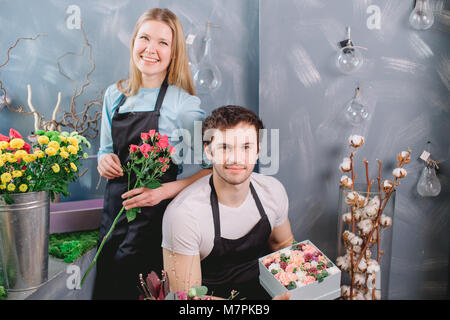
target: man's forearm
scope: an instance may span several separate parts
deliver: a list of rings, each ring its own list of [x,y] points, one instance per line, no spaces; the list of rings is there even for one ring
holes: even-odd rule
[[[183,179],[170,182],[164,184],[164,188],[166,192],[166,195],[168,199],[173,198],[178,195],[178,193],[182,191],[185,188],[199,179],[211,173],[213,171],[210,169],[203,169],[191,176]]]

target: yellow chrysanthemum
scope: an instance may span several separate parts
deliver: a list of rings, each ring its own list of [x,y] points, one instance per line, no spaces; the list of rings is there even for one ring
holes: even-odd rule
[[[7,190],[10,191],[15,191],[16,187],[14,184],[8,184],[7,186]]]
[[[64,167],[65,171],[68,173],[71,171],[66,167]]]
[[[22,192],[26,192],[28,190],[28,186],[26,184],[22,184],[19,186],[19,190]]]
[[[36,160],[37,156],[33,154],[27,154],[27,155],[23,157],[23,160],[27,163],[31,162],[35,160]]]
[[[0,184],[0,190],[2,190],[6,189],[6,184]]]
[[[19,170],[14,170],[12,173],[12,177],[15,178],[21,177],[23,174],[23,172]]]
[[[7,173],[3,173],[0,177],[2,183],[4,184],[9,183],[12,179],[12,178],[11,174],[6,172]]]
[[[67,138],[62,135],[59,136],[59,137],[62,143],[63,142],[67,142]]]
[[[0,167],[3,167],[4,165],[4,160],[2,159],[0,159]]]
[[[60,154],[60,155],[62,158],[67,159],[69,157],[69,153],[65,151],[61,151]]]
[[[52,164],[52,170],[56,173],[58,173],[60,170],[60,166],[58,164],[54,164],[53,166]]]
[[[6,154],[7,160],[8,162],[12,163],[16,163],[18,159],[17,158],[17,157],[10,153],[8,153]]]
[[[24,145],[25,144],[24,140],[19,138],[15,138],[10,141],[10,147],[14,149],[21,149]]]
[[[72,162],[71,161],[70,165],[72,169],[72,170],[77,171],[77,166]]]
[[[59,150],[60,146],[60,144],[56,141],[51,141],[48,143],[48,147],[51,147],[57,150]]]
[[[45,149],[45,153],[50,156],[52,156],[56,155],[57,150],[51,147],[49,147]]]
[[[77,154],[78,149],[79,148],[72,145],[69,145],[67,148],[68,152],[72,154]]]
[[[41,150],[36,150],[34,153],[34,154],[37,158],[41,158],[45,157],[45,153]]]
[[[70,144],[76,147],[78,147],[79,142],[78,141],[75,137],[68,137],[67,140]]]
[[[28,153],[24,150],[19,150],[15,152],[14,155],[17,159],[21,159],[27,155]]]
[[[43,144],[47,144],[49,142],[49,138],[47,136],[43,135],[41,136],[39,136],[38,139],[38,143],[42,145]]]
[[[0,141],[0,148],[1,150],[5,150],[5,149],[9,148],[9,142],[5,141]]]

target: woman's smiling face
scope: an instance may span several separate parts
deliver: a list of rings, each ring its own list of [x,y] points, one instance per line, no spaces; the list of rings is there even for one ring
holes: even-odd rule
[[[171,28],[166,24],[162,22],[153,20],[149,20],[142,24],[137,33],[134,44],[133,53],[133,60],[136,66],[142,72],[142,79],[144,87],[149,83],[155,82],[160,84],[166,75],[167,69],[171,61],[172,44],[173,36]]]

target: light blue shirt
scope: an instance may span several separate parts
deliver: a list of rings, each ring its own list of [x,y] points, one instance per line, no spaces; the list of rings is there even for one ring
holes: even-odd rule
[[[162,135],[167,135],[172,146],[180,142],[175,130],[180,129],[184,129],[188,130],[191,138],[191,149],[193,149],[194,137],[194,121],[203,121],[205,118],[205,113],[200,106],[201,101],[198,97],[190,95],[185,91],[174,85],[169,85],[160,110],[159,124],[159,128],[158,132]],[[100,146],[97,159],[100,159],[102,155],[109,153],[113,153],[113,145],[111,127],[113,115],[116,110],[122,94],[117,88],[116,83],[107,88],[104,98],[101,123]],[[123,105],[119,108],[119,113],[136,112],[148,112],[154,110],[157,98],[160,88],[140,88],[136,95],[128,97]],[[192,164],[194,159],[189,159]]]

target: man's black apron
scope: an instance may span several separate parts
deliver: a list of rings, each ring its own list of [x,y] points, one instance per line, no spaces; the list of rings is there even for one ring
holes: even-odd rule
[[[139,299],[139,273],[145,275],[153,271],[160,275],[163,266],[161,242],[162,242],[162,216],[171,199],[167,199],[152,207],[141,207],[141,213],[136,214],[136,219],[128,224],[125,212],[121,216],[113,232],[105,244],[96,264],[97,269],[93,295],[93,299]],[[158,131],[158,121],[161,107],[168,86],[166,77],[160,89],[154,110],[149,112],[138,112],[118,113],[127,96],[123,95],[114,114],[111,127],[114,153],[119,156],[122,166],[128,161],[130,144],[138,145],[142,143],[141,132],[148,132],[153,129]],[[100,230],[100,242],[109,230],[115,218],[121,209],[123,200],[120,196],[128,190],[127,174],[124,172],[124,176],[109,180],[106,186],[103,211]],[[176,180],[178,167],[172,162],[167,172],[160,178],[160,182],[164,183]],[[131,179],[131,189],[134,185],[136,177]]]
[[[214,246],[210,254],[206,258],[201,261],[202,280],[202,284],[208,287],[208,293],[219,297],[228,298],[231,294],[231,290],[237,290],[239,294],[236,299],[246,298],[251,300],[262,299],[270,299],[270,297],[261,286],[258,279],[259,275],[258,258],[263,256],[269,253],[268,241],[271,233],[271,228],[270,223],[258,196],[252,184],[250,182],[250,189],[261,217],[259,221],[245,236],[234,240],[222,238],[220,232],[220,220],[218,200],[213,181],[212,175],[210,179],[211,193],[210,198],[212,209],[215,233],[214,242]]]

